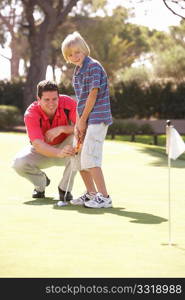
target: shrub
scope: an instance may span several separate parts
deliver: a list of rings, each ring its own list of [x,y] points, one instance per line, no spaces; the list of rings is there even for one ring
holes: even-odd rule
[[[111,135],[111,138],[114,139],[115,137],[115,135],[129,135],[133,136],[137,134],[153,134],[154,132],[154,131],[151,125],[148,123],[140,125],[133,121],[127,121],[123,119],[114,119],[113,122],[114,123],[110,125],[108,129],[108,135]]]
[[[123,132],[121,133],[126,134],[137,134],[139,131],[139,127],[135,122],[129,121],[127,122],[123,122],[123,129],[122,127]]]
[[[10,81],[0,81],[0,105],[9,105],[18,107],[22,113],[24,112],[23,95],[24,83],[20,81],[16,82]]]
[[[151,125],[147,123],[146,124],[142,124],[139,128],[139,133],[144,134],[153,134],[154,132],[154,131]]]
[[[139,126],[134,122],[130,121],[126,121],[122,119],[114,119],[113,122],[114,123],[110,125],[108,129],[108,134],[111,135],[111,136],[113,140],[116,134],[120,135],[125,134],[131,134],[129,135],[135,134],[139,132]]]
[[[143,66],[139,67],[129,67],[124,69],[122,76],[122,80],[125,82],[132,82],[134,81],[140,84],[141,83],[148,81],[149,81],[150,73],[149,69]]]
[[[18,125],[22,123],[22,116],[19,109],[17,107],[13,106],[4,105],[0,105],[0,129],[9,129],[13,127],[14,126]]]
[[[136,118],[140,119],[145,118],[156,117],[160,119],[181,119],[185,118],[185,82],[178,83],[161,81],[151,82],[141,86],[138,82],[131,81],[133,82],[120,82],[114,85],[114,92],[111,93],[111,103],[112,113],[115,118],[121,119]]]

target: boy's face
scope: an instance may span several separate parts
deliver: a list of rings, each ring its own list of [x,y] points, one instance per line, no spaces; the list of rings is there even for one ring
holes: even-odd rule
[[[55,113],[58,106],[59,96],[57,91],[44,91],[42,94],[41,98],[38,97],[38,102],[43,111],[50,117],[54,116]]]
[[[85,54],[76,47],[71,47],[69,53],[68,58],[69,62],[77,66],[81,67],[83,63],[84,57],[85,59]]]

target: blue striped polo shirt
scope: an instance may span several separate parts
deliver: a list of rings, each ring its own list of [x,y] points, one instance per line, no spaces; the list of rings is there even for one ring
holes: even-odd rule
[[[88,124],[98,124],[103,122],[109,126],[112,122],[112,117],[111,113],[110,100],[108,82],[107,75],[105,71],[99,62],[95,60],[88,56],[87,55],[84,59],[82,67],[77,66],[74,71],[73,78],[73,85],[75,92],[77,100],[77,110],[80,117],[83,112],[87,98],[90,92],[94,88],[99,88],[95,104],[92,110],[89,115],[88,120]]]

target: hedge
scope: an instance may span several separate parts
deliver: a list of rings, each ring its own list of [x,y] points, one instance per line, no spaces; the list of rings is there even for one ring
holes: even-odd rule
[[[152,82],[149,84],[141,85],[137,82],[133,81],[128,83],[120,82],[113,85],[110,90],[111,96],[111,105],[113,117],[117,119],[145,118],[155,117],[159,119],[181,119],[185,118],[185,82],[178,83],[170,82]],[[24,112],[23,95],[24,83],[20,81],[18,82],[14,82],[0,81],[0,105],[12,105],[18,107],[22,113]],[[65,87],[62,83],[59,87],[61,93],[69,95],[74,95],[74,89],[70,86]]]
[[[139,125],[137,124],[133,121],[126,121],[122,119],[114,119],[113,122],[114,123],[110,125],[108,129],[108,135],[111,135],[111,138],[114,139],[115,135],[131,135],[133,136],[137,134],[153,134],[154,131],[153,130],[152,126],[149,124],[145,124]]]
[[[20,125],[22,122],[22,116],[19,109],[18,108],[14,106],[0,105],[0,130],[9,129],[17,125]]]

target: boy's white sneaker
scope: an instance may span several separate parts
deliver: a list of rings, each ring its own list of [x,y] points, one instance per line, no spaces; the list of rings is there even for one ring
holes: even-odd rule
[[[96,195],[97,194],[91,193],[85,192],[87,193],[85,193],[81,196],[79,198],[70,200],[70,203],[73,205],[83,205],[87,202],[93,200]]]
[[[91,208],[107,208],[112,207],[112,200],[110,196],[107,197],[107,198],[102,195],[101,193],[97,193],[95,197],[91,200],[88,201],[84,203],[85,206]]]

